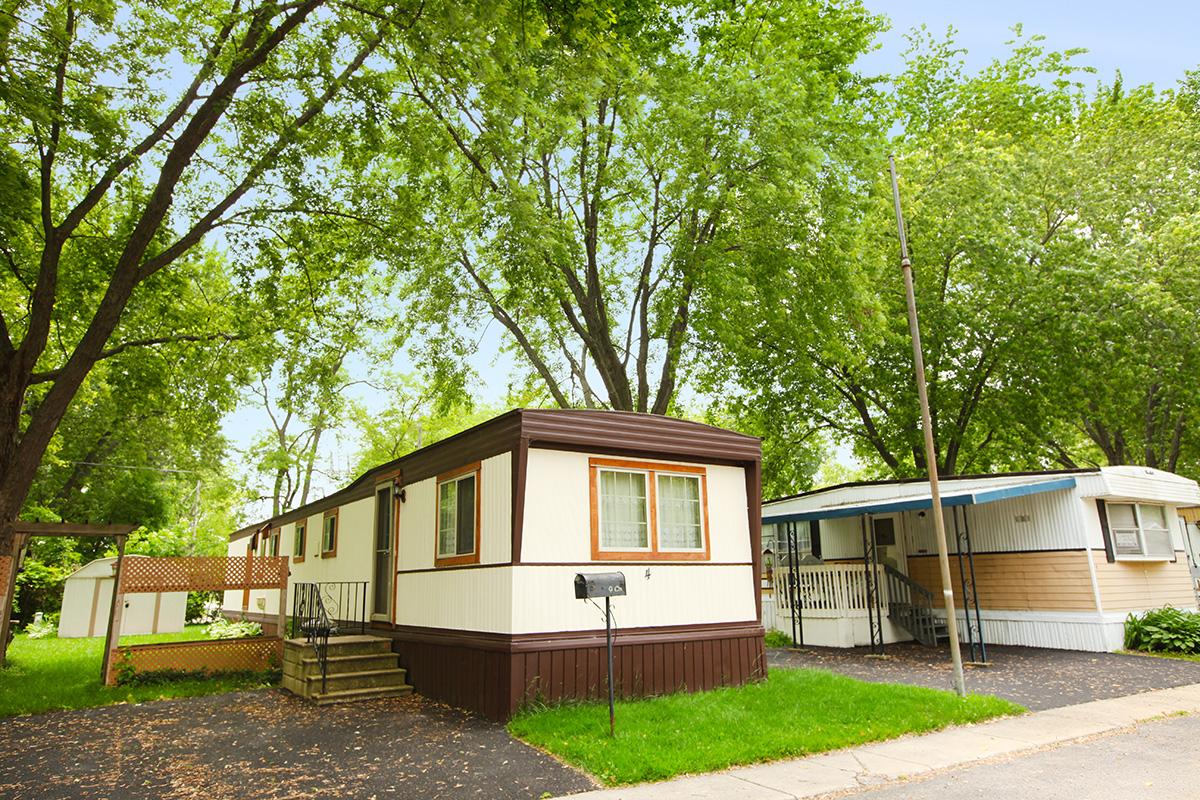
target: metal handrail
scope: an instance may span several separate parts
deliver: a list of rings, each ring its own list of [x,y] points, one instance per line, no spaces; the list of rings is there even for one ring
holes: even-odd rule
[[[351,632],[366,633],[366,601],[367,581],[357,582],[298,582],[294,584],[292,624],[292,638],[303,636],[308,644],[312,646],[321,670],[322,681],[321,692],[326,692],[329,638]]]
[[[889,601],[889,616],[907,628],[919,642],[929,645],[936,645],[937,641],[936,620],[934,616],[935,596],[933,592],[886,562],[883,566],[888,579]]]

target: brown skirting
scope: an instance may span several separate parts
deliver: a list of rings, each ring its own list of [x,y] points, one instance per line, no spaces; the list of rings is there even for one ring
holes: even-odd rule
[[[370,633],[391,637],[415,691],[433,699],[477,712],[503,722],[528,703],[552,703],[568,699],[601,699],[607,695],[604,631],[510,635],[375,625]],[[765,678],[766,672],[762,627],[755,622],[620,630],[614,638],[614,687],[618,697],[637,697],[681,691],[698,691]]]

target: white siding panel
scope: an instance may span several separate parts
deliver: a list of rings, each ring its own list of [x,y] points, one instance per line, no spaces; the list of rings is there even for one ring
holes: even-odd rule
[[[521,558],[522,563],[585,563],[591,560],[589,454],[533,448],[529,451]],[[751,560],[744,470],[740,468],[715,465],[690,464],[706,468],[708,523],[711,559],[716,562],[747,562]],[[682,463],[657,461],[654,463]]]
[[[1037,550],[1082,549],[1084,527],[1078,498],[1073,491],[1056,491],[966,507],[966,523],[970,531],[972,547],[976,553]],[[937,552],[932,514],[926,512],[923,518],[916,512],[905,512],[907,528],[910,532],[910,554],[933,553]],[[953,511],[946,508],[945,521],[950,553],[957,553]],[[962,525],[962,512],[958,511],[959,518]]]
[[[731,622],[752,622],[756,620],[755,591],[751,567],[734,565],[708,565],[704,566],[638,563],[624,568],[613,568],[626,576],[628,595],[612,600],[616,624],[622,628]],[[516,589],[512,595],[513,633],[534,633],[554,631],[592,630],[604,627],[603,613],[588,601],[576,600],[573,593],[573,577],[578,572],[587,570],[587,564],[578,566],[519,566],[513,568]]]
[[[1102,471],[1108,490],[1107,494],[1115,498],[1123,498],[1181,505],[1200,505],[1200,488],[1194,481],[1175,474],[1145,467],[1123,466],[1121,467],[1105,467]]]
[[[590,508],[588,456],[584,454],[533,448],[528,453],[521,560],[528,563],[545,562],[586,562],[590,560]]]
[[[500,633],[512,633],[512,567],[455,569],[397,575],[396,604],[397,624]]]
[[[406,500],[401,505],[398,541],[399,570],[428,569],[434,566],[436,542],[436,479],[430,478],[405,487]]]
[[[480,477],[481,505],[480,535],[481,539],[481,563],[507,563],[511,560],[512,528],[512,466],[511,453],[506,452],[482,461]],[[429,539],[432,548],[435,534],[431,527]]]

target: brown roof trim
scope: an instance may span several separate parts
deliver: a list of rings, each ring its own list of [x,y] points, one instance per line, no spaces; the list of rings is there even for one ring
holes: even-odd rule
[[[871,481],[851,481],[764,500],[763,505],[820,494],[846,488],[923,483],[929,483],[929,478],[902,478],[900,479],[886,479]],[[962,480],[976,480],[988,478],[1019,477],[1034,477],[1047,475],[1094,474],[1102,472],[1098,466],[1094,468],[1080,468],[1045,470],[1020,471],[939,476],[939,482]]]
[[[379,477],[402,469],[405,486],[466,464],[508,452],[531,446],[606,454],[643,456],[650,454],[657,458],[720,464],[756,464],[761,462],[761,439],[689,420],[635,412],[576,409],[514,409],[431,445],[370,469],[344,488],[311,503],[235,533],[230,540],[250,535],[265,525],[283,525],[372,495]],[[519,533],[514,544],[519,546]]]

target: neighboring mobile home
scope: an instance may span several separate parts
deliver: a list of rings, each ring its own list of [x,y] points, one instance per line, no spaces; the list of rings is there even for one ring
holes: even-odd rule
[[[1177,510],[1200,503],[1200,489],[1195,481],[1155,469],[1125,466],[1077,470],[942,478],[941,491],[960,637],[965,641],[1099,651],[1119,649],[1123,643],[1123,622],[1128,613],[1169,605],[1195,610],[1198,602],[1189,570],[1186,526]],[[929,484],[921,479],[843,484],[763,503],[764,540],[773,557],[773,626],[790,633],[794,616],[807,644],[837,646],[878,645],[915,638],[930,643],[945,639],[945,619]]]
[[[371,470],[340,491],[233,535],[229,555],[292,555],[292,584],[347,582],[355,591],[324,592],[358,603],[370,634],[389,637],[417,692],[504,719],[527,700],[595,697],[604,691],[604,616],[592,603],[573,599],[573,576],[580,572],[622,571],[629,594],[613,601],[616,630],[616,685],[621,694],[636,695],[736,684],[765,675],[759,603],[760,440],[698,423],[646,414],[584,410],[516,410]],[[271,622],[277,613],[277,592],[228,592],[225,613]]]

